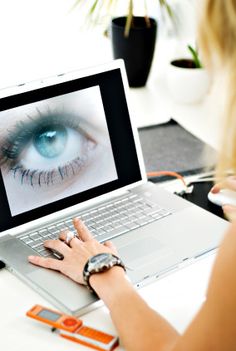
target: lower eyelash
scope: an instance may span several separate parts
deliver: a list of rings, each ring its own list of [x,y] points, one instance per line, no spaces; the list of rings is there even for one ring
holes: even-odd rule
[[[69,179],[79,173],[85,165],[88,158],[87,155],[80,158],[75,159],[62,166],[58,166],[57,169],[54,169],[47,171],[25,169],[23,166],[17,165],[11,168],[10,170],[13,174],[13,177],[20,180],[21,185],[30,185],[33,187],[39,186],[40,187],[47,187],[53,185],[58,184],[64,180]]]

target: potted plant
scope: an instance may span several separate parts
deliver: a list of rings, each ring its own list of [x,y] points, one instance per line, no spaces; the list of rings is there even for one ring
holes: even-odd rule
[[[145,85],[149,74],[152,62],[156,41],[157,27],[157,23],[154,18],[150,18],[147,14],[147,9],[146,0],[143,1],[145,12],[144,16],[134,16],[134,0],[127,0],[127,12],[125,16],[119,17],[113,17],[113,12],[115,12],[115,6],[120,1],[116,0],[105,1],[107,0],[93,0],[87,13],[90,20],[99,22],[106,12],[109,13],[112,18],[111,23],[111,35],[113,54],[114,58],[124,58],[129,84],[132,87],[141,87]],[[166,0],[155,0],[153,1],[159,3],[161,8],[165,10],[171,17],[172,15],[171,8]],[[84,4],[86,0],[77,0],[75,6]]]
[[[189,57],[175,59],[170,62],[169,68],[167,74],[167,84],[171,95],[174,101],[178,103],[198,103],[205,97],[208,92],[210,83],[209,75],[205,68],[204,68],[199,56],[198,50],[189,45],[187,47],[188,49]]]

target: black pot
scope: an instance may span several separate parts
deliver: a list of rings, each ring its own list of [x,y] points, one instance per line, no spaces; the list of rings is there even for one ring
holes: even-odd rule
[[[147,22],[144,17],[133,17],[132,25],[128,37],[125,37],[124,32],[126,17],[119,17],[112,20],[111,30],[112,38],[113,55],[115,59],[120,58],[124,59],[130,87],[141,87],[145,85],[149,74],[153,57],[156,41],[157,23],[154,19],[150,18],[150,26],[147,26]]]
[[[195,63],[192,59],[188,59],[182,58],[184,59],[178,59],[171,61],[171,65],[175,66],[176,67],[191,69],[195,69],[197,68]]]

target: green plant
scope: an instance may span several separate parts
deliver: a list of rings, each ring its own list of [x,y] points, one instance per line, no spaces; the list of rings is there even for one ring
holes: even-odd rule
[[[192,61],[193,60],[196,67],[197,68],[203,68],[203,66],[199,57],[199,54],[197,48],[195,49],[190,45],[187,46],[189,51],[190,51],[192,57]]]
[[[98,22],[101,20],[103,14],[106,13],[112,15],[114,12],[119,0],[91,0],[90,2],[87,0],[75,0],[74,8],[78,6],[86,4],[89,2],[89,8],[87,13],[89,18]],[[134,0],[126,0],[127,4],[127,8],[126,23],[124,33],[125,37],[128,37],[131,27],[132,29],[132,25],[134,14]],[[170,6],[167,0],[154,0],[155,2],[159,3],[162,9],[164,9],[171,18],[174,17]],[[147,14],[147,0],[143,0],[144,7],[145,11],[144,17],[146,21],[147,27],[150,27],[150,22],[149,17]]]

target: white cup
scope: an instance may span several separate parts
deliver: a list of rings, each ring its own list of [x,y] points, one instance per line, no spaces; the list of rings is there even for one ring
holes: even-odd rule
[[[187,68],[179,67],[173,64],[172,65],[173,60],[169,65],[167,72],[167,85],[172,98],[177,103],[188,104],[197,103],[204,99],[207,94],[209,90],[210,84],[210,78],[208,72],[203,68]]]

